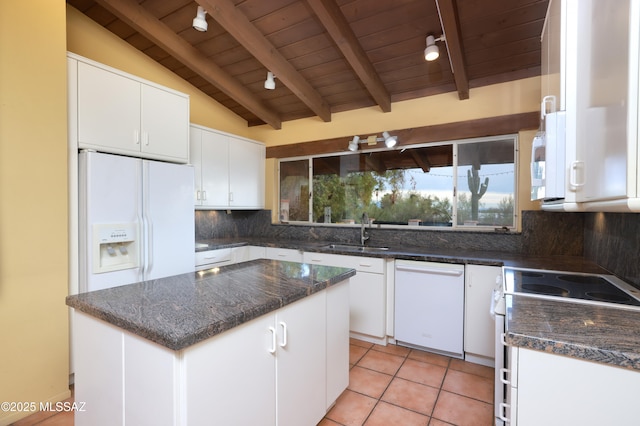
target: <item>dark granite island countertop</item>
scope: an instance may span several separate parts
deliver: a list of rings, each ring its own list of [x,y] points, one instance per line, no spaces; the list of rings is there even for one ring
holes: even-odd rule
[[[605,307],[585,304],[507,295],[506,330],[506,341],[509,345],[527,348],[559,355],[563,355],[640,371],[640,310],[634,309]]]
[[[69,296],[66,300],[67,305],[78,310],[173,350],[180,350],[317,292],[355,275],[355,270],[344,268],[260,259],[210,270],[185,274]]]

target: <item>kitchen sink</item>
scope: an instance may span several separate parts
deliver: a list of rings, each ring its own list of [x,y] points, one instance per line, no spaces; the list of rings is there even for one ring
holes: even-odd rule
[[[354,251],[363,252],[375,252],[386,251],[390,249],[387,247],[363,246],[358,245],[342,244],[330,244],[324,247],[324,248],[336,250]]]

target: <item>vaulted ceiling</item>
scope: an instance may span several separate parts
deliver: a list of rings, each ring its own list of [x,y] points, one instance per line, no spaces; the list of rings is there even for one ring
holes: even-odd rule
[[[394,102],[454,91],[462,101],[470,96],[469,88],[540,75],[540,38],[549,0],[68,0],[69,4],[175,73],[253,125],[268,124],[278,130],[284,121],[316,116],[322,121],[331,121],[332,113],[377,105],[381,114],[390,111]],[[438,38],[444,34],[446,41],[437,41],[441,56],[433,62],[426,62],[423,54],[428,34]],[[208,31],[200,32],[191,27],[199,4],[207,11]],[[276,90],[265,90],[264,83],[268,70],[276,75]]]

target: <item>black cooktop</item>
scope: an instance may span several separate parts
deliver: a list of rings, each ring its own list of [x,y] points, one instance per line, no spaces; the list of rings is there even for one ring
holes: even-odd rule
[[[594,304],[620,304],[640,307],[640,300],[632,295],[631,292],[640,292],[617,278],[609,275],[577,274],[566,272],[504,268],[505,288],[505,293],[526,295],[531,297],[562,298],[575,299]]]

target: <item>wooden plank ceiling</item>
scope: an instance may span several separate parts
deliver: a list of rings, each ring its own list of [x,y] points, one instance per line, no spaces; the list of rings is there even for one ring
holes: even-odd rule
[[[66,0],[69,4],[175,73],[253,125],[268,124],[278,130],[284,121],[315,116],[324,121],[330,121],[332,113],[378,105],[381,114],[391,110],[393,102],[455,91],[461,100],[470,97],[468,89],[540,74],[540,38],[548,0],[175,0]],[[444,33],[447,40],[438,42],[441,57],[432,63],[423,60],[427,34],[439,37]],[[191,27],[199,4],[207,11],[208,30],[200,33]],[[276,90],[264,89],[267,70],[276,74]]]

